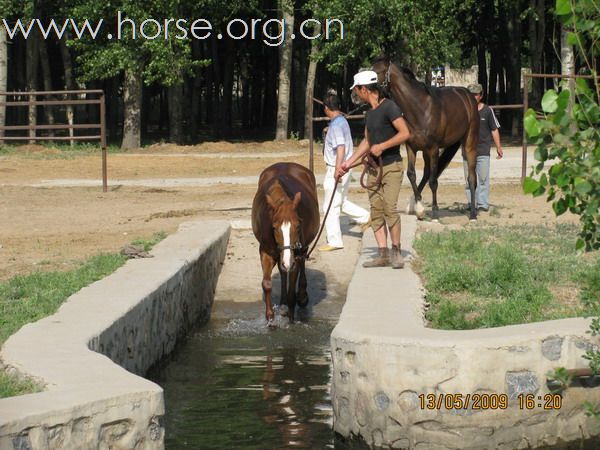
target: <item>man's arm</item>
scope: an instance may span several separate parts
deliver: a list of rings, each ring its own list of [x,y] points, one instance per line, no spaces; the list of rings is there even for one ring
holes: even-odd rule
[[[410,132],[406,123],[403,117],[399,117],[392,122],[392,124],[397,131],[397,134],[382,143],[373,145],[370,149],[371,153],[375,156],[380,156],[383,152],[385,150],[392,147],[400,145],[405,142],[410,138]]]
[[[365,136],[358,146],[357,149],[349,159],[341,164],[340,170],[337,174],[337,176],[342,176],[359,160],[369,151],[368,131],[365,126]]]
[[[496,147],[497,154],[497,158],[495,159],[501,159],[503,156],[503,152],[500,139],[500,134],[498,129],[494,129],[496,130],[492,130],[491,134]]]

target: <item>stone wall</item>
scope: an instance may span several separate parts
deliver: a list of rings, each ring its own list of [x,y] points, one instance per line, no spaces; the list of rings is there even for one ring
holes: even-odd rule
[[[11,372],[32,377],[46,386],[44,392],[0,400],[0,450],[93,449],[164,449],[164,430],[161,423],[164,407],[162,389],[157,385],[140,377],[150,367],[172,351],[177,342],[187,334],[194,325],[208,319],[221,266],[224,259],[230,230],[226,222],[183,223],[178,232],[157,245],[152,251],[153,258],[131,260],[110,276],[83,289],[69,298],[56,314],[24,327],[6,341],[1,352],[2,362]]]
[[[331,337],[333,365],[332,395],[335,431],[346,438],[359,437],[372,447],[423,449],[533,448],[600,434],[599,420],[586,417],[583,407],[584,400],[600,402],[600,388],[569,387],[562,397],[551,397],[546,374],[559,366],[570,369],[587,367],[588,361],[581,356],[593,346],[588,333],[589,320],[571,319],[482,330],[452,331],[427,329],[423,321],[423,290],[419,279],[409,265],[401,271],[390,269],[363,269],[359,263],[349,287],[345,307]],[[403,217],[403,250],[412,254],[411,242],[416,228],[413,217]],[[365,233],[363,253],[370,253],[375,244],[373,238]]]

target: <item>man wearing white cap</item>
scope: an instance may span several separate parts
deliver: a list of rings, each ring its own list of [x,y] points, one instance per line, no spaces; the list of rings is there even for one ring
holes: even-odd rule
[[[399,193],[404,171],[399,146],[410,138],[410,132],[403,117],[403,112],[393,100],[384,98],[377,83],[377,74],[373,71],[368,70],[357,73],[354,77],[354,82],[350,90],[364,102],[369,103],[372,109],[366,115],[365,137],[359,145],[357,150],[349,160],[342,164],[342,173],[369,152],[376,157],[381,157],[383,166],[383,175],[381,183],[376,189],[369,191],[369,198],[371,209],[371,224],[378,246],[378,254],[370,261],[364,262],[363,267],[382,267],[390,265],[394,268],[403,268],[404,264],[400,248],[401,223],[397,205]],[[391,258],[387,245],[388,229],[392,243]],[[369,177],[375,176],[374,171],[369,171]]]

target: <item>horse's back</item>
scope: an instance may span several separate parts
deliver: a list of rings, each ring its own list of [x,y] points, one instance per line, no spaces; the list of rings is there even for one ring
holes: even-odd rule
[[[291,200],[297,192],[301,192],[301,202],[298,208],[298,214],[302,220],[303,233],[307,243],[311,242],[317,234],[319,225],[319,210],[315,176],[309,169],[297,163],[280,162],[272,165],[263,170],[259,178],[257,191],[254,198],[252,210],[252,225],[255,236],[259,242],[268,241],[272,245],[271,219],[270,210],[266,200],[266,195],[274,182],[279,181]]]

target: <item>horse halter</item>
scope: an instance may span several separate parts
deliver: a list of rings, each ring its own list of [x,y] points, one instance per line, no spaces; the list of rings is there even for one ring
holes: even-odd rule
[[[380,86],[387,90],[388,87],[390,83],[390,78],[391,66],[392,66],[391,62],[388,62],[388,65],[384,76],[384,80],[380,83]]]
[[[299,241],[291,245],[285,246],[280,246],[278,245],[277,247],[280,252],[282,252],[285,250],[291,250],[294,254],[297,257],[302,255],[304,248],[301,242]]]

